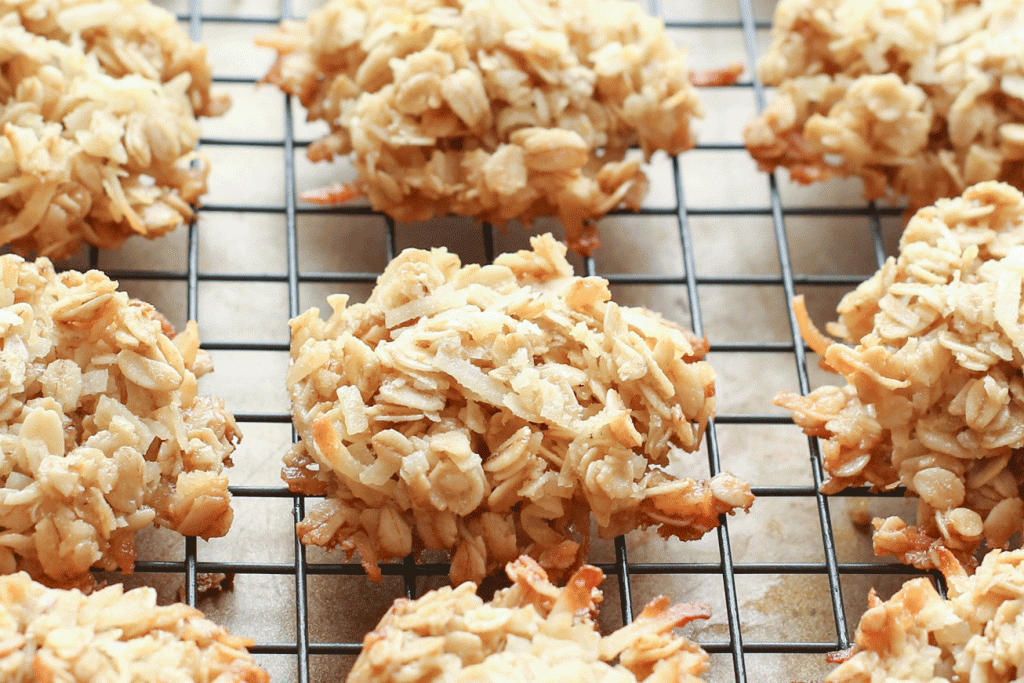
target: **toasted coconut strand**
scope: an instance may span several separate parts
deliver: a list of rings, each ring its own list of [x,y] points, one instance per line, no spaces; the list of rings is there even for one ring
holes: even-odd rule
[[[722,86],[726,86],[735,84],[746,67],[742,62],[735,62],[726,67],[701,71],[691,71],[690,76],[690,80],[691,84],[697,87]]]
[[[530,680],[551,675],[568,680],[601,680],[697,683],[708,665],[708,656],[696,644],[672,634],[672,628],[711,614],[707,606],[685,605],[670,607],[666,598],[658,598],[645,608],[635,622],[602,639],[593,620],[602,594],[595,586],[604,578],[600,569],[583,566],[563,590],[550,583],[543,569],[533,559],[523,556],[505,568],[515,585],[499,592],[487,604],[478,597],[473,583],[432,591],[415,601],[397,600],[373,632],[364,638],[364,647],[347,680],[362,683],[389,683],[404,680],[430,680],[438,683],[461,680]]]
[[[947,577],[948,597],[944,601],[928,578],[912,579],[887,601],[880,601],[873,591],[869,597],[869,608],[862,617],[856,635],[854,653],[826,678],[826,683],[859,683],[870,680],[880,683],[932,683],[946,681],[985,681],[989,683],[1002,683],[1016,680],[1024,661],[1019,618],[1024,609],[1024,551],[1005,552],[996,550],[987,554],[975,573],[969,577],[946,550],[940,550],[940,563]]]
[[[357,183],[336,183],[328,187],[304,192],[300,195],[302,200],[312,203],[324,205],[333,205],[345,203],[354,199],[364,197],[365,193]]]
[[[849,345],[831,344],[824,353],[829,363],[848,382],[844,387],[824,386],[805,397],[781,391],[775,402],[794,411],[794,420],[809,435],[822,438],[823,463],[829,478],[822,490],[831,494],[853,484],[888,489],[901,485],[920,499],[916,527],[892,518],[876,528],[875,550],[920,567],[935,567],[937,548],[949,548],[966,566],[981,543],[1002,548],[1021,529],[1024,511],[1020,490],[1023,474],[1014,462],[1024,443],[1024,381],[1022,375],[1020,304],[1024,287],[1024,194],[1008,185],[989,182],[973,186],[957,199],[942,200],[916,214],[903,233],[898,258],[890,258],[876,274],[840,301],[839,324],[832,329],[843,332]]]
[[[762,82],[777,87],[776,99],[745,129],[745,145],[763,170],[786,167],[792,179],[806,184],[837,176],[861,176],[866,199],[907,196],[912,209],[926,206],[941,198],[957,196],[974,183],[996,179],[1024,189],[1024,42],[1021,0],[988,0],[964,3],[929,0],[782,0],[776,5],[771,46],[757,66]]]
[[[695,146],[691,121],[703,114],[682,51],[673,44],[660,20],[647,16],[636,3],[619,0],[519,0],[511,5],[482,0],[392,0],[332,0],[301,22],[286,22],[256,43],[279,52],[264,80],[299,98],[311,119],[327,121],[331,132],[307,148],[313,162],[350,154],[369,203],[400,221],[416,221],[449,214],[472,216],[501,226],[517,218],[527,224],[539,216],[558,216],[565,228],[570,247],[586,254],[599,246],[594,223],[618,206],[638,211],[648,186],[640,160],[625,157],[630,146],[639,146],[647,159],[658,149],[674,155]],[[727,82],[733,69],[697,77],[704,82]]]
[[[588,565],[584,565],[573,574],[552,607],[551,614],[565,613],[574,614],[578,611],[591,608],[593,600],[592,592],[605,578],[603,572],[598,568]],[[534,566],[540,568],[539,563]],[[543,580],[547,580],[544,574]]]
[[[4,103],[0,108],[4,144],[0,148],[0,243],[19,253],[61,258],[74,254],[84,241],[103,248],[116,247],[134,233],[151,238],[165,234],[195,217],[191,205],[206,191],[207,163],[194,149],[200,137],[196,116],[222,114],[229,104],[226,96],[210,92],[211,78],[205,47],[192,43],[169,12],[143,0],[0,0],[0,21],[4,23],[1,65],[5,74]]]
[[[852,646],[843,650],[828,653],[826,656],[826,661],[831,664],[842,664],[851,658],[855,652],[855,647]]]
[[[303,543],[358,550],[369,574],[379,576],[378,561],[401,558],[420,549],[452,551],[452,579],[480,579],[525,551],[562,577],[572,572],[586,558],[591,514],[603,538],[650,526],[683,539],[698,538],[719,524],[719,515],[749,508],[753,498],[748,485],[725,472],[705,482],[668,475],[671,449],[696,450],[714,407],[714,373],[704,359],[708,344],[649,311],[616,306],[603,279],[574,277],[563,246],[547,235],[532,239],[533,251],[502,255],[491,266],[464,266],[445,250],[406,250],[388,266],[367,303],[348,307],[345,296],[330,297],[333,313],[325,323],[315,308],[292,321],[292,362],[287,378],[300,445],[286,456],[284,477],[295,490],[327,494],[297,527]]]
[[[4,389],[0,410],[0,575],[23,569],[47,584],[88,588],[92,583],[90,567],[131,572],[135,557],[134,532],[153,523],[206,538],[225,535],[232,519],[227,479],[221,474],[240,436],[235,421],[219,399],[197,395],[197,378],[213,369],[208,355],[199,348],[198,331],[193,321],[178,336],[150,305],[130,298],[99,271],[56,273],[47,258],[31,263],[13,255],[0,256],[0,370]]]
[[[835,343],[823,335],[814,324],[810,317],[806,308],[806,303],[804,295],[795,295],[792,300],[792,305],[802,338],[816,353],[824,359],[830,346]]]
[[[635,644],[670,632],[672,628],[684,625],[696,619],[708,619],[712,615],[710,606],[703,604],[681,604],[669,607],[668,597],[660,596],[648,604],[637,619],[602,640],[601,647],[602,659],[610,661]]]
[[[50,589],[32,581],[26,573],[0,577],[0,669],[7,683],[55,682],[68,683],[89,683],[114,680],[153,683],[160,681],[216,681],[220,683],[268,683],[269,677],[246,650],[254,642],[233,635],[203,617],[202,613],[181,603],[157,607],[155,590],[146,587],[124,592],[121,585],[113,585],[87,596],[77,590]]]

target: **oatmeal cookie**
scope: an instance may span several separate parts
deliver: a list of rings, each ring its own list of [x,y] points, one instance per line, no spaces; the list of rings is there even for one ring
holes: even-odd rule
[[[605,279],[573,277],[564,246],[548,235],[532,238],[533,250],[499,256],[491,266],[465,265],[444,249],[405,251],[386,267],[367,303],[348,306],[348,296],[329,297],[333,312],[325,323],[315,307],[292,321],[291,364],[287,379],[299,441],[286,458],[284,477],[294,491],[325,495],[297,527],[303,543],[358,550],[368,572],[379,580],[378,560],[402,558],[419,549],[453,550],[452,581],[477,580],[527,551],[549,569],[569,569],[586,557],[591,513],[602,537],[612,537],[640,527],[655,526],[663,535],[694,540],[718,525],[719,514],[749,507],[753,499],[748,486],[725,472],[707,482],[675,477],[667,471],[673,449],[696,450],[714,406],[714,371],[704,359],[708,344],[652,312],[613,304]]]
[[[0,245],[9,245],[15,252],[61,258],[74,254],[83,242],[113,248],[135,233],[155,238],[174,229],[195,216],[190,204],[206,191],[207,164],[194,150],[200,134],[196,116],[221,114],[228,106],[227,97],[210,92],[211,75],[204,47],[191,42],[170,13],[144,0],[0,0],[0,63],[5,77],[0,80]]]
[[[868,609],[862,617],[856,633],[854,653],[825,679],[826,683],[950,683],[956,681],[978,683],[1007,683],[1018,679],[1018,672],[1024,665],[1024,633],[1019,625],[1024,607],[1024,551],[1002,552],[997,550],[988,553],[974,575],[970,577],[945,550],[940,562],[948,584],[948,599],[942,599],[928,578],[918,578],[907,582],[892,598],[883,602],[871,590]]]
[[[658,149],[673,155],[695,146],[691,120],[702,113],[683,52],[672,44],[661,21],[646,15],[636,3],[619,0],[423,0],[332,0],[303,22],[287,22],[257,42],[280,53],[265,80],[300,98],[311,120],[326,120],[332,131],[307,149],[313,162],[351,153],[360,181],[337,192],[311,193],[308,198],[330,201],[365,193],[374,207],[403,222],[450,214],[470,216],[502,225],[516,218],[528,223],[536,216],[557,215],[565,226],[571,247],[586,254],[598,244],[593,222],[620,205],[637,210],[648,186],[638,158],[624,156],[630,145],[638,145],[647,158]],[[735,72],[724,71],[708,82],[735,80]]]
[[[776,8],[771,47],[759,64],[760,79],[778,89],[775,100],[745,131],[746,146],[764,171],[786,166],[794,180],[807,183],[835,176],[861,176],[866,199],[907,196],[912,210],[929,205],[938,198],[959,196],[970,184],[997,179],[1024,189],[1024,20],[1023,0],[824,0],[781,0]]]
[[[233,635],[208,620],[197,610],[182,604],[157,607],[155,590],[145,587],[125,592],[119,584],[85,595],[77,590],[51,589],[32,581],[26,572],[0,577],[0,678],[7,683],[96,683],[100,681],[130,681],[134,683],[162,683],[167,681],[233,683],[268,683],[269,675],[257,666],[245,648],[254,644],[250,640]]]
[[[1024,328],[1020,319],[1024,290],[1024,194],[1008,185],[991,182],[969,188],[960,198],[942,200],[914,215],[901,238],[899,258],[890,258],[876,274],[842,299],[838,307],[839,321],[827,329],[850,344],[834,343],[813,330],[801,305],[798,309],[807,342],[822,356],[826,365],[846,379],[846,386],[824,386],[803,397],[785,391],[779,394],[775,402],[794,411],[794,420],[809,435],[821,437],[824,468],[829,476],[823,488],[827,494],[861,484],[885,491],[901,485],[918,498],[918,529],[897,519],[875,520],[875,550],[923,568],[934,566],[937,544],[954,551],[966,566],[981,542],[1001,548],[1021,529],[1024,509],[1020,488],[1023,474],[1020,452],[1024,445]]]
[[[602,596],[597,587],[605,577],[597,567],[582,566],[563,589],[550,584],[544,571],[531,558],[523,557],[507,565],[506,572],[515,585],[496,593],[489,603],[478,598],[474,583],[434,590],[414,601],[398,599],[373,632],[365,636],[363,649],[347,680],[362,683],[395,683],[408,680],[436,683],[465,680],[552,680],[630,683],[637,681],[668,683],[700,683],[700,676],[707,669],[709,657],[699,646],[671,632],[673,628],[711,615],[707,605],[682,604],[669,607],[668,599],[660,596],[649,604],[634,622],[602,638],[593,620]]]
[[[194,321],[178,336],[153,307],[117,291],[117,284],[97,271],[55,273],[47,258],[29,263],[14,255],[0,257],[0,524],[0,575],[23,570],[49,585],[91,586],[90,567],[131,572],[135,555],[134,535],[138,529],[154,524],[206,538],[225,535],[232,520],[227,478],[222,472],[239,437],[235,421],[220,399],[197,395],[197,377],[213,369],[208,355],[201,350]]]

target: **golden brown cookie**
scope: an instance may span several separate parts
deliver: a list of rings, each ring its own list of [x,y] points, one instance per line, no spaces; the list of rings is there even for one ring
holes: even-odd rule
[[[420,549],[453,551],[452,581],[477,580],[527,551],[549,569],[568,569],[585,560],[591,515],[602,537],[612,537],[640,527],[656,527],[662,535],[695,540],[718,525],[719,514],[749,507],[753,499],[748,486],[725,472],[706,482],[668,473],[673,449],[696,450],[714,406],[714,372],[706,361],[707,343],[648,310],[615,305],[604,279],[573,277],[564,246],[546,234],[532,239],[533,250],[499,256],[491,266],[466,265],[444,249],[405,251],[388,265],[366,304],[348,305],[346,295],[331,296],[332,314],[325,323],[315,308],[292,320],[292,361],[287,380],[299,442],[286,458],[284,477],[293,490],[327,496],[314,504],[298,528],[303,543],[360,551],[365,569],[379,579],[378,560],[401,558]]]
[[[197,610],[182,604],[156,606],[156,592],[147,586],[125,592],[119,584],[86,595],[77,590],[51,589],[32,581],[26,573],[0,577],[0,678],[8,683],[54,682],[79,683],[120,680],[144,683],[171,681],[216,681],[220,683],[268,683],[269,675],[256,665],[245,648],[254,644],[250,640],[233,635],[208,620]]]
[[[948,583],[948,599],[943,599],[927,577],[910,580],[891,598],[883,602],[871,590],[868,609],[862,617],[856,633],[854,653],[826,678],[826,683],[860,683],[867,681],[886,683],[973,681],[1000,683],[1016,680],[1022,661],[1019,616],[1024,610],[1024,551],[988,553],[974,575],[968,577],[947,551],[941,551],[944,557],[940,561]]]
[[[620,205],[637,210],[648,186],[638,158],[624,156],[630,145],[638,145],[648,158],[656,149],[675,154],[695,146],[691,120],[702,113],[683,52],[672,44],[661,21],[646,15],[637,3],[615,0],[414,1],[410,0],[333,0],[301,22],[287,22],[257,42],[278,51],[279,57],[265,79],[301,99],[310,120],[326,120],[332,131],[309,147],[308,156],[315,161],[350,154],[359,174],[358,183],[308,195],[310,200],[331,202],[366,194],[374,208],[405,222],[452,214],[472,216],[502,225],[516,218],[528,223],[536,216],[557,215],[565,226],[571,248],[586,254],[598,244],[592,223]]]
[[[438,683],[461,680],[551,680],[617,682],[698,683],[710,660],[698,645],[671,632],[673,628],[711,615],[708,605],[682,604],[671,606],[664,596],[654,599],[632,623],[603,638],[593,622],[602,596],[597,587],[605,576],[597,567],[582,566],[563,589],[550,584],[544,571],[531,559],[525,556],[507,565],[506,572],[515,585],[496,593],[488,603],[477,596],[474,583],[434,590],[414,601],[399,599],[374,630],[364,638],[363,649],[347,680],[356,683],[395,683],[406,680],[428,680]]]
[[[859,484],[885,490],[901,485],[919,499],[917,529],[896,518],[875,521],[875,550],[923,568],[935,566],[935,545],[952,549],[965,565],[983,540],[990,547],[1003,547],[1024,521],[1019,451],[1024,445],[1024,330],[1021,319],[1024,273],[1024,194],[1008,185],[991,182],[969,188],[964,195],[918,211],[902,235],[899,258],[890,258],[874,276],[844,297],[838,306],[839,322],[828,329],[847,343],[834,343],[813,330],[801,305],[797,308],[807,342],[823,356],[824,365],[845,377],[846,385],[820,387],[806,397],[782,391],[774,401],[794,411],[794,420],[809,435],[822,437],[823,465],[829,477],[822,489],[829,494]]]
[[[144,0],[1,0],[0,63],[5,77],[0,82],[0,114],[3,120],[0,141],[0,245],[8,245],[17,253],[61,258],[74,254],[83,242],[101,247],[116,247],[134,233],[156,238],[194,218],[192,204],[206,191],[207,164],[194,150],[201,134],[195,117],[218,115],[228,107],[227,97],[210,92],[211,75],[204,47],[191,42],[170,13]]]
[[[746,145],[763,170],[786,167],[794,180],[807,183],[835,176],[861,176],[866,199],[908,197],[912,209],[924,207],[943,197],[956,197],[972,184],[992,180],[1004,181],[1024,190],[1024,46],[1024,4],[1019,0],[984,0],[961,2],[938,0],[781,0],[776,9],[770,49],[758,64],[761,81],[778,88],[774,101],[745,130]]]
[[[234,419],[220,399],[197,395],[197,378],[213,369],[209,356],[201,349],[194,321],[179,335],[151,305],[131,299],[100,271],[55,273],[47,258],[31,263],[9,254],[0,260],[0,575],[26,569],[35,578],[51,585],[91,586],[90,567],[131,572],[135,556],[134,532],[152,523],[203,538],[225,535],[232,520],[227,478],[223,473],[239,435]]]

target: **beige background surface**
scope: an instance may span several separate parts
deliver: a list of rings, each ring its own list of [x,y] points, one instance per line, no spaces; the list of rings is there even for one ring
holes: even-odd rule
[[[203,343],[288,342],[286,221],[282,211],[210,211],[201,212],[198,224],[198,317]],[[704,330],[712,343],[792,343],[775,234],[770,215],[691,216],[689,225],[697,276],[765,276],[764,285],[700,285],[697,293]],[[202,145],[213,165],[206,205],[283,206],[286,194],[284,164],[285,98],[274,89],[242,83],[221,85],[235,101],[226,117],[203,122],[206,140],[264,140],[267,146]],[[826,575],[783,573],[735,576],[743,642],[836,642],[836,629]],[[824,562],[823,537],[814,497],[760,497],[749,514],[728,520],[733,563]],[[790,424],[717,424],[722,467],[758,486],[813,484],[807,440]],[[362,576],[311,575],[307,581],[310,642],[358,642],[402,591],[401,579],[391,576],[378,586]],[[799,275],[868,275],[877,267],[868,217],[788,216],[785,222],[793,270]],[[237,575],[234,590],[199,603],[210,616],[260,644],[296,642],[295,575],[269,572]],[[297,220],[298,272],[379,272],[386,263],[383,218],[301,214]],[[675,217],[609,217],[599,225],[604,247],[595,255],[598,273],[683,277],[684,259]],[[293,564],[292,499],[235,497],[236,521],[228,537],[198,544],[198,560]],[[743,150],[697,149],[680,158],[686,205],[696,209],[768,207],[768,181]],[[778,389],[798,389],[793,352],[714,352],[709,357],[718,373],[718,413],[733,416],[783,414],[769,402]],[[222,396],[235,413],[281,415],[289,409],[283,386],[288,352],[214,350],[215,373],[201,381],[204,391]],[[186,320],[186,282],[180,278],[156,279],[146,271],[187,272],[188,234],[181,231],[157,242],[132,240],[119,250],[100,254],[100,268],[144,271],[142,278],[122,278],[122,288],[157,305],[179,326]],[[739,60],[749,64],[735,3],[667,1],[658,10],[667,20],[735,22],[731,27],[673,29],[674,40],[689,48],[693,68],[708,68]],[[638,575],[630,579],[635,610],[660,592],[677,601],[701,601],[713,605],[714,617],[685,631],[700,642],[722,644],[730,640],[722,575]],[[279,463],[292,438],[288,424],[258,420],[242,423],[244,438],[230,475],[233,486],[280,486]],[[272,55],[251,43],[269,24],[207,20],[201,26],[218,77],[261,77]],[[701,89],[708,116],[697,125],[702,144],[739,143],[744,122],[756,112],[752,88]],[[446,246],[467,261],[484,260],[482,232],[471,221],[445,220],[396,228],[397,248]],[[638,531],[625,539],[630,562],[721,562],[717,535],[686,544]],[[829,671],[822,654],[783,655],[749,653],[744,657],[749,681],[819,680]],[[613,292],[620,303],[650,307],[685,325],[693,321],[684,285],[616,285]],[[859,182],[836,182],[809,188],[794,186],[779,174],[783,207],[862,206]],[[839,562],[873,562],[869,539],[851,525],[847,499],[829,500]],[[843,602],[851,630],[862,611],[869,585],[888,596],[902,577],[842,576]],[[347,163],[312,166],[300,146],[294,155],[298,191],[353,177]],[[203,15],[279,17],[278,0],[203,0]],[[673,207],[676,196],[671,161],[661,154],[649,166],[652,187],[647,206]],[[366,284],[300,282],[299,307],[325,306],[326,295],[341,290],[361,301],[370,293]],[[174,534],[155,530],[143,536],[141,558],[181,561],[185,544]],[[310,681],[340,681],[353,660],[350,656],[312,655]],[[846,287],[798,287],[809,296],[814,319],[823,324]],[[279,682],[297,681],[295,655],[261,653],[257,658]],[[172,600],[183,575],[145,573],[130,577],[128,583],[158,585],[163,600]],[[620,625],[619,591],[614,576],[606,580],[605,629]],[[516,225],[494,237],[497,251],[525,248],[529,234]],[[678,457],[677,472],[708,475],[707,450]],[[735,681],[731,655],[714,654],[707,681]],[[325,129],[307,123],[296,105],[294,135],[306,143]],[[899,217],[883,219],[886,249],[892,253],[901,223]],[[590,560],[614,562],[612,543],[599,543]],[[757,20],[769,21],[774,3],[754,0]],[[341,555],[309,551],[309,562],[343,562]],[[870,501],[872,513],[899,509],[905,502]],[[319,0],[297,0],[294,11],[301,16]],[[189,11],[185,0],[164,3],[179,14]],[[419,592],[443,581],[420,579]],[[541,222],[536,229],[560,231],[557,225]],[[768,42],[766,29],[757,31],[762,48]],[[249,281],[245,277],[266,274],[267,281]],[[827,379],[812,368],[815,382]],[[84,255],[69,265],[87,264]]]

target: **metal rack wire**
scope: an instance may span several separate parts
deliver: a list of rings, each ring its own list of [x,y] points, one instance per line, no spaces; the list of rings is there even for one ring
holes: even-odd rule
[[[657,563],[631,561],[623,537],[614,542],[614,561],[600,566],[617,584],[622,622],[629,623],[636,614],[634,580],[640,575],[681,574],[721,576],[728,620],[727,639],[700,643],[707,651],[730,657],[734,681],[744,683],[750,680],[749,654],[821,654],[848,648],[852,640],[843,597],[842,578],[850,575],[907,574],[914,570],[893,563],[839,562],[828,497],[818,493],[823,477],[816,440],[808,439],[806,457],[813,485],[754,486],[758,498],[804,498],[815,505],[824,562],[734,562],[729,520],[724,517],[717,531],[719,562]],[[782,290],[788,303],[799,287],[810,286],[845,290],[860,282],[867,274],[804,274],[793,269],[786,220],[795,216],[845,216],[863,219],[879,266],[886,257],[881,218],[900,214],[899,210],[874,207],[785,206],[776,177],[764,174],[768,204],[736,207],[688,207],[681,159],[673,158],[671,168],[675,199],[673,207],[643,209],[640,215],[674,217],[683,258],[683,272],[665,275],[601,272],[593,258],[585,261],[586,274],[603,276],[614,285],[684,286],[694,333],[703,336],[706,323],[701,294],[709,287],[768,287]],[[204,137],[201,145],[278,148],[283,156],[284,204],[207,203],[200,212],[284,215],[287,272],[283,273],[207,272],[200,268],[198,223],[189,227],[184,270],[108,270],[110,277],[122,280],[143,279],[186,283],[186,317],[196,319],[200,306],[200,283],[286,283],[289,318],[300,314],[300,283],[328,283],[342,288],[348,284],[373,282],[379,272],[312,272],[300,268],[297,223],[305,214],[362,215],[373,213],[365,207],[311,208],[297,202],[295,152],[309,143],[295,137],[290,98],[284,98],[284,136],[279,140]],[[256,654],[294,657],[294,681],[310,682],[310,659],[314,656],[352,656],[359,652],[360,642],[319,642],[311,638],[307,596],[312,575],[362,575],[359,564],[308,562],[305,548],[294,538],[294,562],[200,561],[195,538],[184,540],[184,561],[139,561],[137,572],[183,575],[186,601],[195,606],[200,572],[294,576],[294,642],[258,642],[251,650]],[[752,641],[744,639],[737,576],[770,574],[824,576],[828,583],[836,638],[811,642]],[[699,217],[762,216],[771,220],[780,271],[778,275],[699,275],[691,219]],[[770,27],[767,21],[756,20],[751,0],[738,0],[739,21],[666,21],[670,29],[698,31],[728,30],[741,33],[746,59],[746,79],[730,87],[749,94],[759,112],[765,105],[765,88],[754,78],[759,32]],[[787,303],[789,341],[764,343],[711,339],[711,353],[730,354],[761,353],[793,364],[801,393],[811,389],[806,350],[800,339],[793,307]],[[201,40],[203,24],[226,23],[272,25],[293,15],[291,0],[282,0],[278,16],[203,15],[202,0],[189,0],[187,12],[179,16],[195,40]],[[711,475],[723,470],[718,425],[791,425],[791,420],[779,414],[719,414],[707,428],[706,454]],[[400,576],[406,597],[417,596],[417,577],[447,575],[448,565],[407,561],[381,566],[385,576]],[[305,515],[305,500],[281,486],[231,486],[231,493],[238,499],[272,498],[289,502],[295,522]],[[286,352],[288,343],[228,340],[204,341],[204,347],[212,351]],[[235,413],[239,423],[289,424],[290,415],[283,413]],[[385,216],[383,241],[386,261],[396,255],[396,231],[402,229]],[[697,149],[709,152],[742,152],[742,144],[712,142],[702,142]],[[494,230],[484,225],[481,236],[487,261],[495,256]],[[256,79],[215,73],[216,84],[254,84]],[[655,0],[649,10],[664,18],[663,5]],[[97,267],[100,255],[92,249],[89,265]],[[864,496],[866,491],[850,491],[843,495]]]

